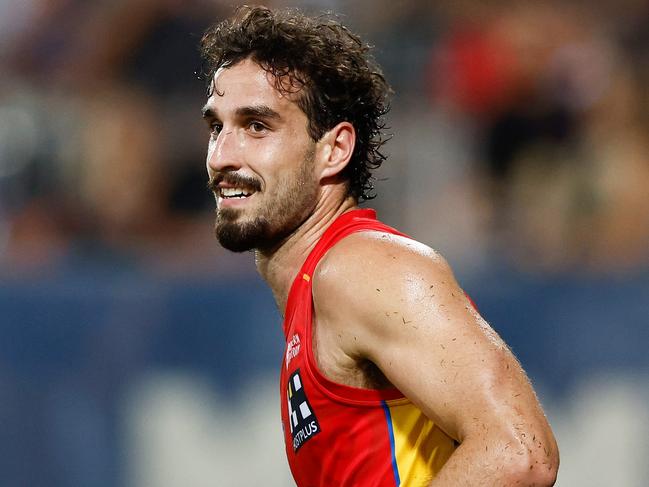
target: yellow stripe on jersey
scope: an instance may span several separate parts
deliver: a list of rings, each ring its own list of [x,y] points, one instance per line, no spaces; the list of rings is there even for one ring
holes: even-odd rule
[[[394,456],[396,460],[401,487],[423,487],[428,485],[456,448],[455,442],[429,419],[415,406],[405,398],[392,401],[385,401],[390,413],[394,438]]]

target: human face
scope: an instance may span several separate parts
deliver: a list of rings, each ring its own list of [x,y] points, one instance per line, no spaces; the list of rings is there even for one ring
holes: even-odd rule
[[[216,214],[215,233],[222,246],[236,252],[254,249],[266,250],[275,248],[301,225],[315,208],[318,191],[318,182],[315,176],[314,159],[316,144],[307,133],[308,118],[295,102],[296,93],[283,95],[274,86],[273,77],[254,62],[248,59],[229,67],[221,68],[214,76],[212,92],[202,112],[211,130],[207,158],[207,170],[216,200]]]

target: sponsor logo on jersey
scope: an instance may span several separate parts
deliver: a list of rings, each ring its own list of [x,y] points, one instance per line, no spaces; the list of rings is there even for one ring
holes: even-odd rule
[[[298,334],[294,334],[287,344],[285,359],[286,369],[288,370],[289,365],[292,359],[296,357],[299,353],[301,348],[300,339]]]
[[[293,442],[293,449],[296,452],[309,440],[321,431],[318,421],[305,393],[302,383],[299,368],[289,378],[287,386],[287,394],[288,420]]]

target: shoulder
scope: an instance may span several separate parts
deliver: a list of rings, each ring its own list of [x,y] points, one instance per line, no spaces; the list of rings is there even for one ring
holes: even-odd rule
[[[329,326],[338,326],[347,331],[352,329],[361,334],[366,333],[386,339],[401,328],[397,325],[411,322],[414,314],[458,306],[464,308],[467,303],[463,293],[460,289],[446,260],[436,251],[421,243],[406,237],[375,231],[354,233],[341,241],[326,254],[317,267],[313,277],[313,297],[316,314],[325,319]]]
[[[437,280],[449,276],[452,272],[446,260],[436,251],[428,246],[410,238],[379,231],[363,231],[347,236],[328,251],[319,263],[314,274],[314,293],[318,295],[332,293],[348,292],[353,285],[356,292],[377,290],[376,286],[381,283],[390,283],[391,288],[407,280],[412,284],[412,279],[418,277]]]

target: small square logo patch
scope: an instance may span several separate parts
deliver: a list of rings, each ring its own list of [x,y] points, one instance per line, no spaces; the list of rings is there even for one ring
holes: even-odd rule
[[[287,395],[288,415],[289,425],[293,440],[293,448],[296,453],[303,444],[320,432],[320,427],[314,412],[308,400],[303,387],[299,369],[298,368],[289,378],[286,391]]]

